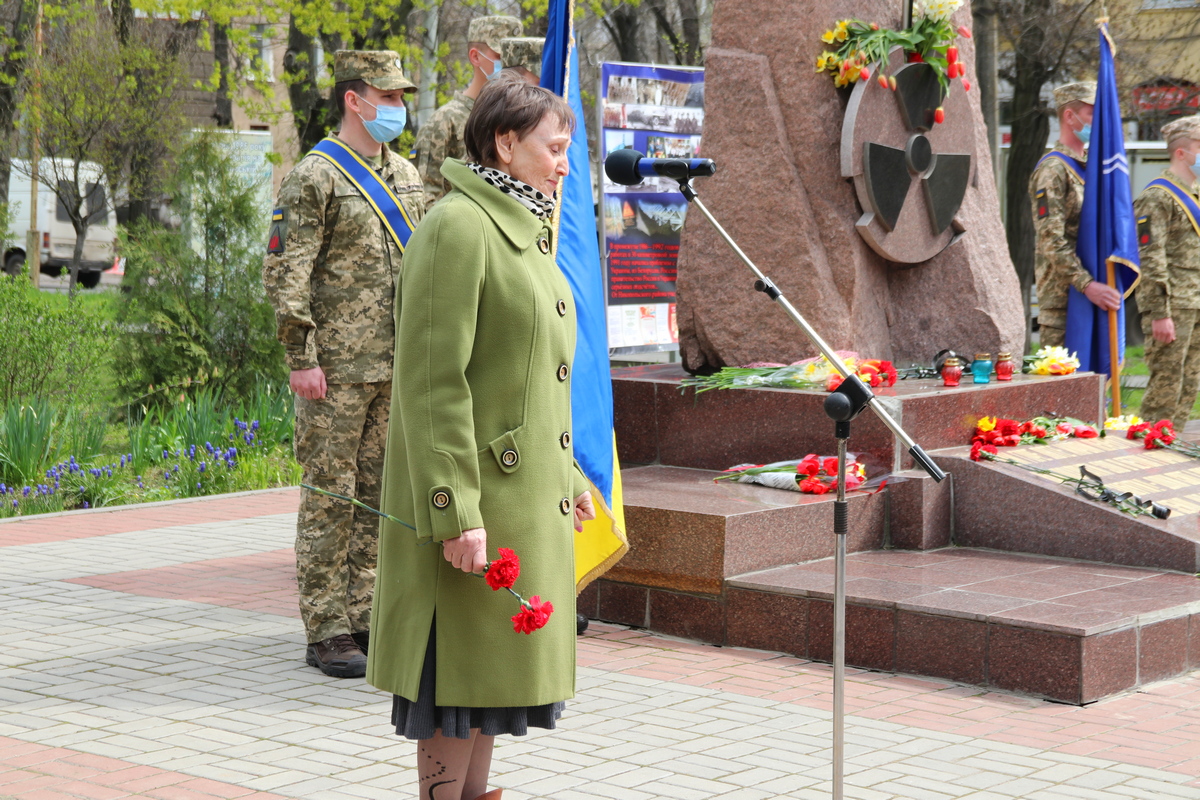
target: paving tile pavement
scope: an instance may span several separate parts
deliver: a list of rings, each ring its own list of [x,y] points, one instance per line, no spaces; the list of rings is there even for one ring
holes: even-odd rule
[[[108,533],[70,537],[63,528],[91,528],[93,514],[62,515],[0,548],[0,800],[145,797],[163,800],[311,798],[318,800],[415,797],[414,746],[389,732],[389,698],[360,681],[332,680],[303,665],[289,550],[294,528],[294,493],[280,492],[277,504],[260,494],[251,513],[222,510],[217,499],[201,515],[187,505],[109,513]],[[578,695],[556,731],[498,739],[494,784],[506,788],[505,799],[593,800],[823,798],[830,796],[830,667],[774,653],[702,645],[596,623],[579,644]],[[920,677],[850,670],[847,675],[846,794],[854,800],[968,798],[972,800],[1166,798],[1200,798],[1200,676],[1193,675],[1079,709]]]

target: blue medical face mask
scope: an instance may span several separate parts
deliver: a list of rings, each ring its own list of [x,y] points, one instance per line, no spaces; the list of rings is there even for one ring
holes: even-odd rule
[[[1189,166],[1194,176],[1200,181],[1200,154],[1195,154],[1193,163]]]
[[[495,60],[487,59],[492,65],[490,72],[484,72],[488,81],[495,79],[501,72],[503,68],[503,65],[499,59]]]
[[[1089,143],[1092,127],[1090,123],[1086,123],[1079,131],[1076,131],[1076,134],[1081,143],[1085,144]]]
[[[369,121],[364,119],[359,115],[368,134],[376,141],[382,144],[393,141],[405,130],[407,115],[406,107],[402,104],[398,106],[375,106],[360,96],[361,101],[375,109],[377,113],[375,119]]]

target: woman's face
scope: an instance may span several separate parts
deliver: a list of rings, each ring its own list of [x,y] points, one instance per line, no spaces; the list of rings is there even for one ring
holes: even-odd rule
[[[562,125],[554,114],[547,114],[541,121],[524,139],[519,139],[515,130],[496,137],[498,168],[548,195],[554,194],[561,179],[569,174],[568,151],[571,138],[569,130]]]

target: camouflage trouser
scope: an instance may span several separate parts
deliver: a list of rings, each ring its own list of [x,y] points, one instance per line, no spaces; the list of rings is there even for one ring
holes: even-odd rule
[[[1152,321],[1148,315],[1143,317],[1142,324],[1146,339],[1145,348],[1145,359],[1149,372],[1148,387],[1142,401],[1140,417],[1153,423],[1161,419],[1170,419],[1178,432],[1182,430],[1190,416],[1200,381],[1200,310],[1180,309],[1172,311],[1176,339],[1169,344],[1162,344],[1152,337]]]
[[[377,555],[378,517],[347,502],[303,489],[295,545],[300,608],[309,644],[337,635],[369,630]],[[358,384],[330,384],[323,400],[296,399],[295,455],[303,468],[303,483],[355,498],[378,509],[392,387],[391,382]]]
[[[1064,346],[1065,342],[1065,329],[1061,327],[1056,327],[1043,324],[1039,326],[1039,343],[1040,347],[1057,347]]]

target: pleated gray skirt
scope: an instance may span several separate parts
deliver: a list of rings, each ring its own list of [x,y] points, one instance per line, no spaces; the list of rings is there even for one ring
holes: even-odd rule
[[[439,729],[444,738],[470,739],[472,729],[479,729],[482,734],[492,736],[503,734],[522,736],[527,734],[530,727],[554,729],[565,708],[565,702],[534,706],[508,707],[475,707],[439,706],[435,704],[436,650],[435,644],[436,628],[431,624],[430,636],[422,668],[417,701],[413,702],[394,694],[391,720],[398,735],[413,740],[431,739]]]

